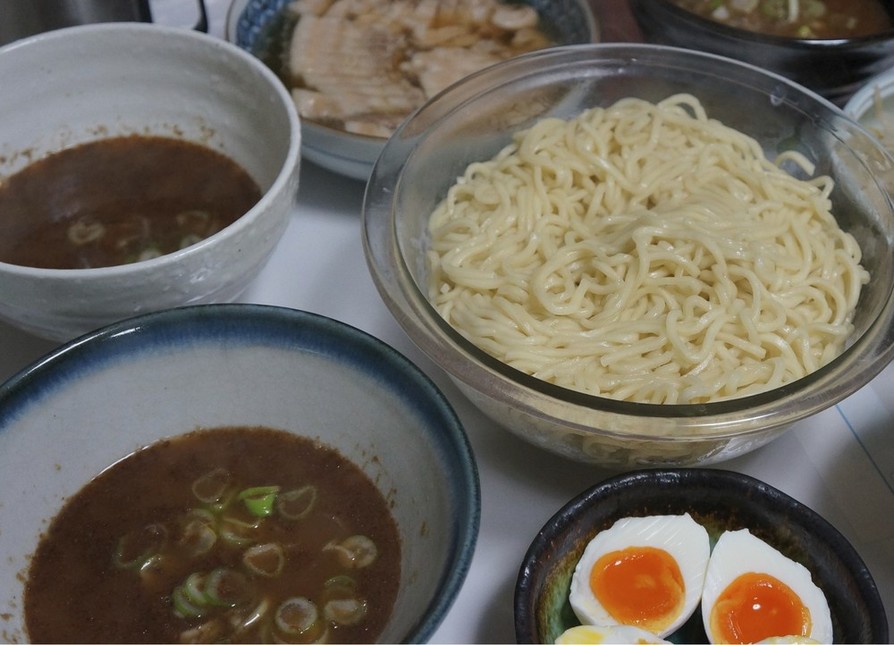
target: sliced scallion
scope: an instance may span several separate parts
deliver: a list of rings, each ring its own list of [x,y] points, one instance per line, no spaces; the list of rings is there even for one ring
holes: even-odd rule
[[[300,488],[288,491],[279,495],[277,502],[277,508],[280,515],[290,520],[301,519],[308,515],[315,506],[317,497],[317,488],[312,485],[307,485]]]
[[[247,546],[255,541],[255,534],[259,525],[258,522],[247,522],[231,517],[225,517],[221,519],[219,535],[221,539],[228,543],[239,546]]]
[[[319,612],[317,606],[309,599],[305,597],[294,597],[286,600],[277,607],[274,617],[274,623],[277,629],[282,633],[294,636],[304,634],[315,627],[319,620]]]
[[[359,624],[365,617],[367,612],[367,605],[366,601],[358,598],[346,598],[342,599],[334,599],[329,601],[324,604],[323,611],[324,618],[328,621],[338,625],[345,625],[347,626]]]
[[[226,567],[218,567],[210,572],[205,580],[204,594],[207,602],[213,606],[222,607],[235,607],[244,605],[251,601],[255,593],[250,581],[243,573]]]
[[[164,524],[152,523],[144,526],[139,529],[126,534],[119,539],[113,558],[115,565],[120,568],[129,569],[139,569],[153,556],[159,553],[168,541],[168,529]]]
[[[187,601],[197,606],[204,606],[208,604],[204,591],[204,584],[205,576],[199,573],[191,573],[181,586],[184,595]]]
[[[179,543],[193,556],[202,555],[209,552],[214,546],[218,537],[217,532],[214,527],[203,519],[196,518],[189,521],[184,528]]]
[[[340,564],[346,568],[355,569],[367,567],[374,562],[378,554],[376,545],[369,537],[362,535],[352,535],[338,543],[332,542],[328,543],[323,549],[325,551],[334,551]]]
[[[280,574],[286,561],[282,547],[277,543],[268,543],[251,546],[243,554],[243,564],[251,571],[259,575],[267,577],[274,577]]]
[[[250,513],[258,517],[267,517],[273,513],[275,500],[279,491],[280,486],[259,486],[245,489],[239,493],[238,499],[242,501]]]
[[[183,587],[179,585],[172,593],[171,597],[174,613],[181,618],[202,617],[205,613],[207,608],[192,603],[187,597]]]
[[[230,480],[230,474],[225,468],[215,468],[194,481],[192,487],[192,491],[196,498],[207,504],[215,504],[220,502],[225,496]]]

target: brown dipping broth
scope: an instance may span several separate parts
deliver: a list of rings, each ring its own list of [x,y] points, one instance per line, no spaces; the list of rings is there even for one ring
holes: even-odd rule
[[[890,14],[879,0],[798,0],[798,14],[796,20],[790,20],[788,0],[753,0],[746,2],[739,0],[672,0],[680,7],[721,24],[761,33],[805,39],[825,39],[848,38],[872,35],[892,28],[894,23]]]
[[[231,427],[200,430],[141,449],[104,471],[66,502],[37,547],[28,574],[24,598],[26,630],[33,642],[267,642],[308,642],[326,635],[330,642],[373,642],[383,630],[392,610],[400,578],[400,538],[386,499],[363,471],[340,454],[311,440],[283,431],[257,427]],[[318,606],[320,620],[300,633],[286,633],[274,625],[275,610],[286,598],[307,598]],[[323,617],[327,599],[359,600],[366,608],[355,624],[338,624]],[[193,573],[198,590],[208,592],[211,571],[237,572],[221,587],[225,603],[197,601],[184,592]],[[269,514],[259,518],[237,494],[245,488],[279,486]],[[347,559],[334,546],[358,534],[370,539],[378,553],[370,563]],[[315,488],[316,500],[302,517],[283,517],[281,499],[308,486]],[[250,550],[273,542],[282,546],[282,569],[274,574],[276,558],[248,556]],[[205,553],[208,540],[200,537],[205,516],[218,538]],[[202,616],[180,615],[183,607],[197,607]],[[217,502],[199,501],[195,493],[220,498]],[[229,474],[224,487],[217,487],[223,471]]]
[[[197,143],[165,137],[133,135],[88,142],[50,155],[29,165],[0,183],[0,261],[23,266],[56,269],[74,269],[116,266],[171,253],[213,235],[251,209],[260,200],[261,190],[244,169],[223,154]]]

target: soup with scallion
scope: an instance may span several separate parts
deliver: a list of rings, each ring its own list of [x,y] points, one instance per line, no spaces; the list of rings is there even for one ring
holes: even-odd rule
[[[802,39],[830,39],[859,37],[874,34],[892,28],[892,18],[880,0],[671,0],[677,5],[701,16],[726,25],[756,32]]]
[[[167,137],[134,135],[102,139],[68,148],[44,157],[0,181],[0,261],[23,266],[56,269],[77,269],[113,266],[154,258],[190,246],[216,233],[250,210],[260,200],[261,190],[245,170],[227,156],[201,144]]]
[[[280,430],[257,427],[231,427],[198,430],[139,450],[105,470],[65,503],[38,545],[29,568],[24,599],[26,630],[32,642],[372,642],[378,637],[390,616],[400,578],[400,539],[386,499],[360,468],[336,451],[309,439]]]

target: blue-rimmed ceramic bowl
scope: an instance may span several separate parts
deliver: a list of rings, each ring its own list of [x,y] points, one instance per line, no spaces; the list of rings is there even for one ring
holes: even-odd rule
[[[366,181],[385,143],[385,138],[354,134],[302,119],[302,155],[325,168],[350,177]],[[292,0],[232,0],[226,22],[226,38],[232,42],[269,63],[273,59],[294,24],[284,20],[284,11]],[[535,7],[549,27],[558,44],[565,45],[597,42],[600,36],[599,23],[587,0],[517,0]]]
[[[104,328],[61,347],[0,386],[0,580],[0,632],[3,641],[26,642],[22,598],[29,560],[41,533],[66,499],[103,469],[142,446],[201,427],[244,425],[282,428],[319,440],[359,465],[379,487],[390,504],[402,541],[401,584],[392,616],[381,637],[382,642],[425,642],[443,619],[465,579],[476,542],[480,515],[480,493],[477,470],[464,430],[447,400],[430,380],[408,360],[384,343],[348,325],[316,315],[279,307],[235,304],[188,307],[139,317]]]

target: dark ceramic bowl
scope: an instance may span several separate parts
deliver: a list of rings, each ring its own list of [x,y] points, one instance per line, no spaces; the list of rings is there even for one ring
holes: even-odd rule
[[[517,643],[551,643],[567,628],[579,624],[568,601],[569,587],[575,566],[589,540],[624,516],[690,513],[695,520],[705,526],[713,543],[723,531],[746,528],[790,558],[804,565],[828,599],[836,643],[887,643],[889,636],[887,619],[876,584],[859,555],[841,533],[811,509],[769,485],[748,476],[724,470],[702,469],[639,470],[602,481],[570,501],[545,524],[531,545],[520,568],[515,596],[515,626]],[[697,610],[691,619],[667,639],[673,642],[708,643],[701,621],[701,612]]]
[[[741,60],[780,74],[811,89],[839,105],[843,105],[854,91],[867,79],[894,64],[894,30],[886,30],[870,36],[840,39],[801,39],[768,35],[731,27],[709,20],[677,6],[670,0],[631,0],[632,10],[647,42],[689,48]],[[894,0],[881,0],[888,10],[894,16]]]

